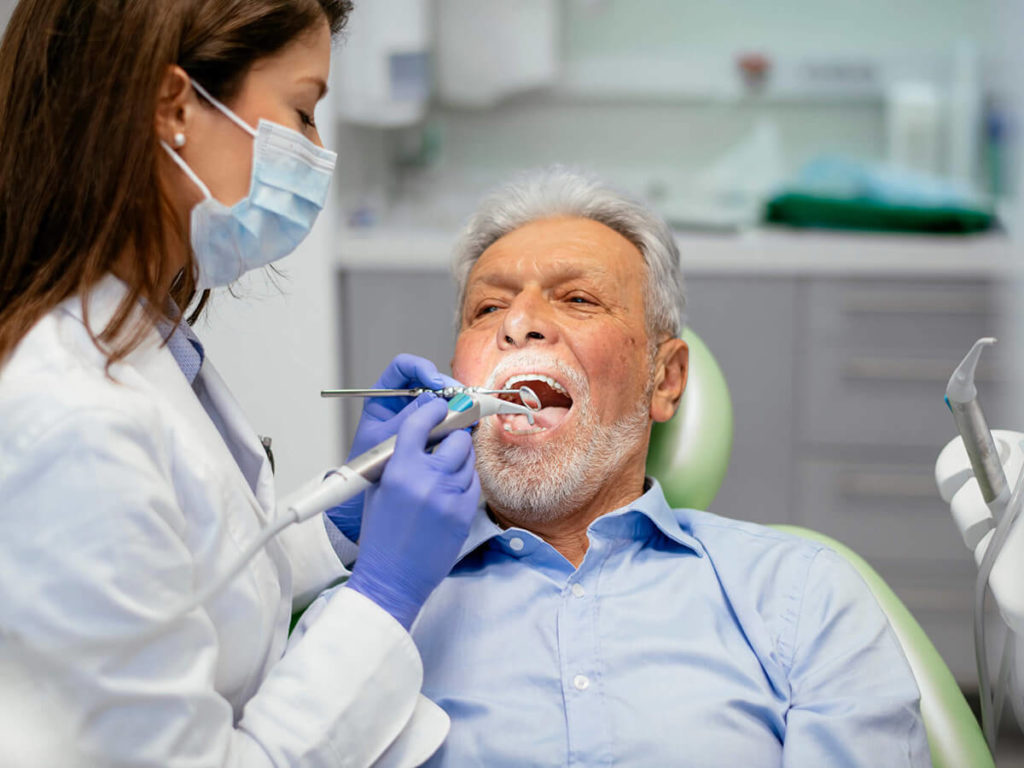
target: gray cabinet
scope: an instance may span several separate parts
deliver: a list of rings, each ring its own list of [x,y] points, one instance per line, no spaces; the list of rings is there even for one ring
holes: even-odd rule
[[[795,420],[793,388],[797,358],[798,325],[800,317],[799,281],[791,277],[694,276],[687,279],[687,323],[707,344],[723,369],[733,399],[735,426],[733,453],[727,477],[711,508],[716,513],[762,523],[790,522],[793,499]]]
[[[443,373],[449,373],[455,337],[455,284],[446,272],[435,270],[412,271],[384,270],[354,270],[341,273],[338,288],[343,338],[342,351],[342,378],[344,387],[370,387],[394,356],[402,352],[410,352],[432,360]],[[345,405],[346,446],[350,443],[362,404],[362,400],[350,399]]]

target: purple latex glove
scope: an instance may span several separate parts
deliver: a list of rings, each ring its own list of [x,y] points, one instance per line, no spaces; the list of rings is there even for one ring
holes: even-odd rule
[[[431,453],[426,448],[430,430],[442,421],[447,412],[447,401],[435,399],[422,405],[406,417],[398,430],[394,455],[386,466],[378,486],[368,490],[358,558],[347,586],[374,601],[408,629],[431,592],[450,571],[467,536],[478,506],[480,490],[471,438],[467,431],[459,430],[446,436]]]
[[[405,418],[425,403],[436,398],[425,393],[412,402],[403,397],[369,398],[365,400],[362,414],[347,461],[394,435]],[[452,385],[459,386],[459,382],[437,371],[436,366],[430,361],[414,355],[402,353],[395,357],[373,387],[393,389],[423,387],[438,389]],[[359,541],[365,494],[359,494],[343,504],[326,511],[327,516],[348,539],[354,542]]]

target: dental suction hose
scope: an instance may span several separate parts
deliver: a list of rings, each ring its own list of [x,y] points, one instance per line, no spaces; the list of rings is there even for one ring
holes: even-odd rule
[[[946,389],[946,401],[962,439],[973,471],[983,497],[998,522],[1009,500],[1010,492],[996,445],[978,400],[978,393],[975,384],[975,373],[981,353],[985,347],[996,343],[996,338],[986,337],[977,340],[971,349],[952,374]]]

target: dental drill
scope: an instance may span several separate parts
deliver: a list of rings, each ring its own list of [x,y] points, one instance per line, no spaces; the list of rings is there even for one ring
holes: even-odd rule
[[[163,631],[164,625],[178,620],[219,593],[273,537],[292,524],[303,522],[330,508],[341,504],[365,490],[380,479],[385,467],[395,452],[396,436],[392,436],[329,473],[322,483],[309,493],[286,502],[276,518],[253,539],[238,558],[221,575],[219,579],[144,632],[129,639],[134,643],[144,642]],[[449,434],[457,430],[471,427],[485,417],[501,414],[523,414],[532,425],[534,421],[534,409],[484,394],[459,392],[449,400],[447,416],[429,434],[427,447],[433,447]]]

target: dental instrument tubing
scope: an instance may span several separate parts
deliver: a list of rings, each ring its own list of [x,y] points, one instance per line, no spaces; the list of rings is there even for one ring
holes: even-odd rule
[[[1024,505],[1024,471],[1022,471],[1007,505],[1003,517],[990,535],[989,543],[981,561],[975,584],[974,607],[974,626],[975,654],[979,680],[979,696],[982,718],[982,730],[990,749],[994,752],[998,729],[997,700],[1001,698],[999,691],[1005,684],[1006,663],[1005,649],[994,691],[987,656],[986,628],[984,620],[985,600],[992,570],[1002,550],[1012,528]],[[1003,641],[1008,644],[1012,642],[1012,636]]]
[[[124,639],[130,646],[145,642],[160,634],[168,624],[178,620],[217,594],[243,569],[250,559],[266,545],[269,540],[291,524],[305,521],[331,507],[344,503],[379,480],[387,463],[394,454],[397,437],[393,436],[371,448],[353,459],[347,464],[331,472],[313,492],[289,504],[277,518],[260,532],[235,561],[217,580],[182,606],[161,618],[142,632]],[[456,430],[470,427],[484,417],[504,413],[520,413],[526,416],[532,425],[534,418],[533,411],[528,407],[511,403],[489,395],[461,393],[449,400],[447,417],[429,433],[427,447],[431,447]]]
[[[271,539],[291,524],[302,522],[327,509],[345,502],[366,489],[379,479],[388,461],[394,454],[396,439],[394,435],[353,459],[347,464],[331,472],[316,490],[288,505],[281,514],[261,531],[218,579],[183,605],[158,620],[141,633],[125,638],[127,645],[134,646],[147,641],[163,632],[167,624],[177,621],[221,591]],[[511,408],[525,408],[484,396],[471,397],[463,394],[451,399],[446,418],[429,433],[428,447],[434,446],[450,433],[471,426],[481,418]]]

